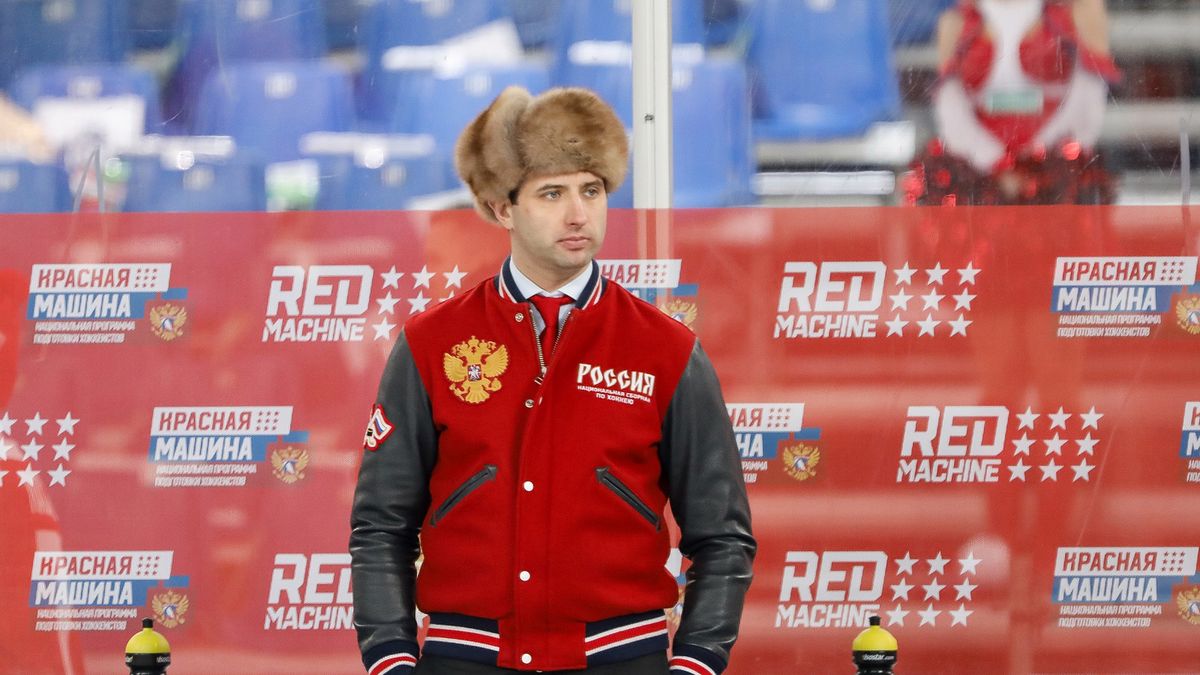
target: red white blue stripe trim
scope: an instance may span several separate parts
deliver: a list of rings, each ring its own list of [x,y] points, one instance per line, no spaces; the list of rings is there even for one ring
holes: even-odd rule
[[[589,280],[576,300],[575,305],[576,309],[583,309],[593,306],[598,303],[606,288],[608,281],[600,275],[599,265],[592,260]],[[520,290],[509,268],[511,264],[511,257],[505,261],[500,272],[495,278],[496,290],[501,297],[516,303],[523,303],[527,300]]]
[[[465,646],[498,652],[500,647],[500,638],[498,633],[449,625],[431,623],[427,633],[426,642],[438,642]]]
[[[665,616],[660,616],[604,631],[593,635],[589,635],[585,640],[585,655],[591,657],[601,652],[625,646],[629,644],[650,638],[667,635],[667,625]]]
[[[413,654],[403,653],[386,656],[381,658],[369,667],[368,671],[368,675],[384,675],[390,673],[395,674],[408,671],[404,670],[415,668],[417,660]]]
[[[716,675],[718,674],[700,661],[692,658],[675,656],[671,658],[669,664],[672,674],[677,673],[691,675]]]
[[[669,661],[669,670],[672,675],[719,675],[724,671],[726,663],[724,659],[707,649],[695,646],[677,643],[674,647],[672,656]]]

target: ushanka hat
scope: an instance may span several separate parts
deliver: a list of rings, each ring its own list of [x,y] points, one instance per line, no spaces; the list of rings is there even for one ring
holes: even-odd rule
[[[488,221],[497,222],[488,202],[503,202],[528,176],[561,174],[588,171],[602,179],[608,192],[614,192],[624,180],[628,159],[628,141],[622,124],[610,106],[591,91],[580,88],[554,88],[534,98],[524,87],[507,87],[463,132],[456,143],[455,158],[457,171],[473,193],[476,208]]]

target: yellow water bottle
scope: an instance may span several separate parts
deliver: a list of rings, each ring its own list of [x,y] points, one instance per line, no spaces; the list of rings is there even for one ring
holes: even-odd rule
[[[893,672],[892,668],[897,659],[898,644],[894,636],[880,626],[880,617],[872,615],[869,619],[870,626],[858,634],[854,640],[852,646],[853,659],[857,667],[857,675],[889,675]]]
[[[170,648],[168,642],[163,635],[153,630],[153,619],[145,618],[142,623],[143,628],[127,642],[125,653],[125,663],[130,671],[130,675],[166,675],[166,669],[171,664]]]

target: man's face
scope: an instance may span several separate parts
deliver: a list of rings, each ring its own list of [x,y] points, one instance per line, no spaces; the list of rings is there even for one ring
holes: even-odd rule
[[[589,172],[530,177],[520,186],[515,204],[505,203],[492,206],[500,224],[510,232],[513,261],[522,272],[545,290],[554,290],[572,278],[589,264],[601,246],[606,231],[607,195],[602,179]]]

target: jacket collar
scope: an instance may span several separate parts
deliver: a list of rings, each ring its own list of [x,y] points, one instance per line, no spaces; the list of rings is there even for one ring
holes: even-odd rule
[[[597,303],[606,289],[608,281],[600,275],[599,265],[593,260],[587,273],[588,279],[574,304],[577,309],[584,309]],[[505,260],[500,273],[495,278],[496,289],[501,296],[515,303],[525,303],[527,299],[520,289],[513,275],[511,267],[511,256]]]

